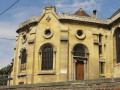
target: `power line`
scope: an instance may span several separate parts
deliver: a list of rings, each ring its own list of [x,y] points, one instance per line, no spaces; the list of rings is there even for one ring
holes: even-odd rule
[[[16,39],[12,39],[4,38],[0,38],[0,39],[7,40],[16,41]]]
[[[6,9],[1,13],[0,14],[1,16],[3,14],[11,8],[17,3],[21,0],[18,0],[11,5],[11,6]]]

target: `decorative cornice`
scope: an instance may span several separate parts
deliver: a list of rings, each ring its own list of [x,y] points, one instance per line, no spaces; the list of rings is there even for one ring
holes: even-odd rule
[[[73,14],[66,14],[64,13],[56,14],[55,9],[55,7],[49,6],[45,8],[44,7],[43,14],[41,16],[37,16],[29,19],[29,20],[26,21],[21,24],[20,25],[18,29],[19,30],[33,23],[37,23],[41,20],[45,13],[47,13],[51,12],[56,16],[58,20],[71,20],[85,22],[99,24],[105,25],[109,25],[116,21],[116,20],[120,18],[120,13],[117,14],[111,18],[107,19],[101,19],[93,17],[81,16]],[[51,11],[49,10],[51,7]],[[49,11],[44,11],[47,10]]]
[[[35,16],[37,17],[33,17],[29,19],[21,24],[20,23],[19,29],[20,29],[32,23],[37,22],[38,24],[40,17],[41,16]]]

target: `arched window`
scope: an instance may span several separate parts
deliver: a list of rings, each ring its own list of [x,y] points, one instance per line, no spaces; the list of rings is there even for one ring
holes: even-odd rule
[[[22,54],[21,60],[21,64],[25,64],[27,60],[27,56],[26,49],[23,49]]]
[[[52,70],[53,68],[53,49],[51,45],[49,44],[45,45],[44,44],[42,51],[42,65],[41,69],[44,70]]]
[[[85,57],[85,51],[83,47],[81,46],[83,45],[78,44],[76,46],[75,44],[74,50],[74,54],[73,52],[74,56],[80,56]]]
[[[116,45],[116,55],[117,63],[120,63],[120,28],[117,28],[115,32]]]

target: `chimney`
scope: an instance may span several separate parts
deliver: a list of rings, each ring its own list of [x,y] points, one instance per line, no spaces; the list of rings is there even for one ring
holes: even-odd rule
[[[92,17],[98,18],[97,17],[97,10],[93,10],[93,12]]]

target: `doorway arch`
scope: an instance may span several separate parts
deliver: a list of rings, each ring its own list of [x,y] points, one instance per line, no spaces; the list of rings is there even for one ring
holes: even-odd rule
[[[88,49],[84,44],[78,43],[79,44],[75,44],[72,51],[73,66],[73,73],[74,75],[73,76],[74,80],[83,80],[88,79],[88,55],[89,57]]]

